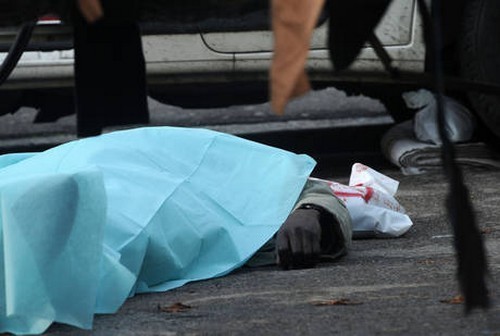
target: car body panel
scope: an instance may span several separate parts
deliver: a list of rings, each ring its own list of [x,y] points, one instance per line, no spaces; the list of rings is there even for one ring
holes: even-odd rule
[[[204,40],[209,48],[215,51],[225,53],[238,53],[259,52],[272,51],[273,47],[273,39],[272,32],[268,30],[258,30],[256,31],[202,33]],[[393,2],[376,30],[376,34],[385,46],[402,46],[411,43],[412,34],[413,14],[416,7],[416,1],[411,0]],[[324,21],[321,26],[316,29],[311,42],[311,50],[322,49],[326,49],[327,26]]]
[[[149,82],[154,84],[195,82],[200,83],[230,82],[237,78],[241,80],[266,80],[268,70],[272,57],[272,32],[268,30],[194,33],[182,33],[181,26],[176,33],[143,35],[143,43],[147,66]],[[417,13],[415,0],[395,1],[376,32],[394,61],[394,65],[405,71],[422,71],[424,66],[425,49],[422,37],[422,23]],[[70,87],[73,85],[73,49],[48,51],[29,51],[25,52],[18,65],[2,89],[45,88]],[[307,68],[314,80],[330,80],[334,76],[326,47],[327,25],[324,21],[315,31],[311,44],[311,50]],[[372,49],[366,46],[350,69],[354,71],[379,72],[385,70]],[[49,36],[39,36],[40,43],[53,41],[59,37],[63,41],[68,35],[68,27],[62,25],[56,26],[53,22],[44,30],[51,29]],[[0,38],[13,33],[12,29],[0,29]],[[0,56],[0,62],[7,56],[4,51]]]

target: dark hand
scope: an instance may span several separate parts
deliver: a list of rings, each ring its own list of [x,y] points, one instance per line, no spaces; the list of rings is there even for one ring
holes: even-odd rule
[[[320,242],[321,238],[320,212],[314,209],[297,209],[290,215],[277,233],[276,242],[276,246],[278,261],[278,265],[285,269],[296,268],[306,268],[313,267],[317,264],[321,250]]]

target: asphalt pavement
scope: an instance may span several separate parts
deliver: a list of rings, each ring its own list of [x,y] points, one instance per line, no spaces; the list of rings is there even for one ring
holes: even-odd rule
[[[318,93],[325,94],[318,105],[309,105],[308,100],[296,103],[295,117],[268,120],[269,112],[267,104],[233,108],[230,113],[238,114],[239,122],[224,109],[200,110],[184,110],[151,102],[154,113],[153,124],[212,128],[288,149],[313,155],[319,161],[315,176],[347,183],[351,166],[355,161],[364,163],[401,182],[397,196],[415,225],[403,237],[391,239],[373,239],[355,240],[348,255],[336,262],[323,263],[314,269],[283,271],[276,267],[244,268],[224,277],[188,284],[180,288],[163,293],[140,295],[128,300],[116,314],[96,316],[92,331],[85,331],[62,325],[53,325],[47,335],[172,335],[183,334],[300,335],[500,335],[500,295],[498,289],[500,277],[500,198],[498,191],[500,172],[469,168],[464,171],[479,226],[486,244],[489,267],[488,284],[493,305],[488,311],[477,310],[468,315],[464,315],[464,305],[459,296],[453,242],[444,204],[448,191],[446,177],[440,173],[406,176],[382,158],[378,146],[379,137],[391,125],[391,121],[380,104],[363,97],[346,97],[334,90]],[[74,117],[67,117],[55,124],[31,126],[30,121],[35,111],[23,110],[18,115],[1,117],[1,151],[38,150],[74,139]],[[205,122],[199,118],[206,113]]]
[[[221,278],[188,284],[183,287],[163,293],[142,295],[129,299],[115,315],[96,316],[93,331],[80,331],[60,324],[51,328],[47,335],[217,335],[221,334],[242,335],[500,335],[500,298],[498,287],[500,276],[500,235],[498,186],[500,182],[500,172],[467,170],[465,175],[487,250],[489,265],[489,284],[492,306],[488,311],[478,310],[466,317],[455,277],[456,267],[451,234],[443,204],[447,191],[447,184],[442,174],[404,176],[394,169],[382,171],[401,182],[397,198],[406,209],[414,224],[408,233],[401,238],[355,240],[348,255],[338,262],[324,263],[313,269],[284,271],[275,267],[245,268]]]

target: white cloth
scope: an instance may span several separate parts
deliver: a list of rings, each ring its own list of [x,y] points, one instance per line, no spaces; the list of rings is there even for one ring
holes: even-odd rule
[[[413,129],[413,122],[410,120],[394,126],[383,136],[381,143],[382,151],[386,158],[401,169],[405,175],[409,175],[420,174],[431,171],[442,170],[441,151],[441,147],[437,145],[420,141],[415,136]],[[474,143],[455,144],[456,159],[458,164],[467,166],[480,167],[492,169],[500,169],[500,154],[491,149],[484,143],[478,142]]]
[[[414,118],[414,130],[416,138],[421,141],[432,143],[438,145],[442,144],[437,125],[437,119],[438,109],[436,99],[433,93],[422,89],[418,91],[408,92],[403,94],[403,98],[407,106],[412,109],[419,109]],[[475,119],[472,113],[464,106],[454,99],[444,95],[443,100],[445,116],[445,129],[451,142],[464,142],[468,141],[472,138],[476,125]]]

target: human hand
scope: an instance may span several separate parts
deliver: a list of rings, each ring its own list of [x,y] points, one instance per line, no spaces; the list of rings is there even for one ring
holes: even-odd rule
[[[78,2],[78,7],[83,16],[86,20],[89,23],[93,23],[102,18],[104,15],[103,6],[102,8],[101,0],[77,0]]]
[[[298,208],[292,213],[281,227],[277,234],[276,241],[277,259],[278,265],[284,269],[297,268],[307,268],[314,267],[318,262],[321,251],[321,235],[320,212],[315,209],[302,209]]]

